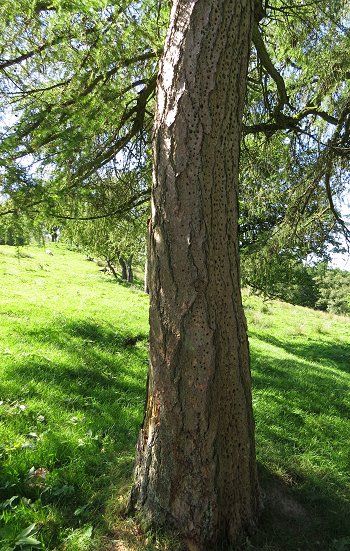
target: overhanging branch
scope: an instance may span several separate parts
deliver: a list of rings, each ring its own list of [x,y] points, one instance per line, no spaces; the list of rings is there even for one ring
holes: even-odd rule
[[[289,100],[284,80],[274,65],[267,50],[266,46],[262,37],[257,23],[255,22],[253,25],[253,34],[252,36],[254,45],[257,51],[257,53],[263,66],[274,81],[276,85],[278,93],[279,99],[278,103],[275,108],[275,112],[281,112],[285,105],[289,105]]]
[[[111,211],[97,215],[83,216],[78,216],[64,215],[50,210],[50,215],[58,219],[71,220],[84,221],[95,220],[113,217],[118,216],[125,214],[135,208],[144,204],[150,200],[150,193],[151,191],[148,187],[148,189],[140,193],[133,196],[127,201],[120,205],[115,209]]]

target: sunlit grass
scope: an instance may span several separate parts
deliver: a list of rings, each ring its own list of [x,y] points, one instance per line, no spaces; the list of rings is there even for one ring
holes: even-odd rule
[[[130,484],[136,439],[142,417],[147,364],[148,298],[138,289],[117,284],[113,278],[100,273],[96,264],[86,261],[82,255],[58,245],[51,247],[53,256],[46,254],[44,249],[32,247],[21,251],[0,246],[0,551],[22,548],[17,543],[21,532],[33,524],[30,536],[45,550],[73,551],[130,549],[139,550],[176,549],[173,542],[152,534],[142,534],[132,519],[117,518]],[[346,550],[350,537],[350,450],[350,319],[244,295],[249,330],[253,377],[253,389],[259,470],[265,505],[257,534],[242,544],[241,549],[281,550]]]
[[[0,320],[0,345],[1,361],[0,384],[0,456],[1,462],[0,479],[2,511],[1,545],[15,542],[19,533],[30,524],[36,523],[36,537],[46,549],[53,549],[64,541],[66,549],[81,549],[76,542],[82,538],[91,543],[91,527],[102,528],[105,504],[115,492],[129,482],[134,453],[135,441],[143,410],[144,380],[147,368],[147,297],[137,290],[117,285],[112,279],[101,274],[95,264],[85,261],[83,256],[58,246],[52,249],[53,256],[45,254],[45,250],[33,248],[23,251],[19,257],[15,248],[0,247]]]

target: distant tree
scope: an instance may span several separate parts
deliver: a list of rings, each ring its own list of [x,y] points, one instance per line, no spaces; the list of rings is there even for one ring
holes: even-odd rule
[[[249,287],[256,293],[265,295],[270,298],[276,298],[297,305],[315,308],[319,297],[319,290],[314,276],[316,271],[315,268],[308,267],[301,259],[297,260],[297,255],[288,251],[272,251],[266,248],[259,252],[255,252],[251,255],[244,254],[242,258],[242,286]]]
[[[134,167],[127,171],[121,171],[114,166],[105,171],[104,177],[95,178],[82,197],[80,193],[69,205],[58,202],[56,208],[60,209],[61,215],[56,219],[62,222],[63,235],[82,248],[90,255],[105,259],[114,275],[120,265],[122,279],[133,282],[133,269],[131,264],[135,261],[145,263],[145,246],[147,231],[147,218],[149,214],[149,207],[145,200],[149,194],[149,172],[141,167]],[[70,215],[63,213],[70,209]]]
[[[126,218],[112,217],[80,221],[70,221],[65,223],[63,230],[63,238],[68,240],[78,246],[88,254],[96,258],[104,260],[115,277],[118,277],[119,266],[121,270],[120,278],[131,283],[133,282],[133,269],[132,265],[135,261],[144,265],[145,261],[144,255],[146,238],[146,219],[144,214],[140,213],[138,217],[130,217]]]
[[[0,216],[0,245],[21,246],[28,245],[32,240],[42,244],[44,239],[45,225],[44,221],[41,216],[33,220],[26,211],[22,212],[15,211],[15,212],[3,217]],[[2,204],[6,208],[12,208],[12,204],[11,200],[8,200]]]
[[[55,225],[50,228],[50,233],[52,242],[56,242],[58,241],[59,233],[59,227]]]
[[[315,277],[319,292],[319,298],[316,304],[316,306],[331,313],[348,315],[350,312],[350,272],[344,271],[337,269],[328,269],[322,274]]]
[[[0,245],[21,246],[29,243],[30,236],[26,229],[17,217],[12,216],[0,219]]]

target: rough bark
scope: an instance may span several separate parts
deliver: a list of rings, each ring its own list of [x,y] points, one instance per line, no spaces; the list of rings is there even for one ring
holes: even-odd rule
[[[253,12],[253,0],[175,0],[159,75],[154,140],[154,171],[150,236],[150,368],[145,416],[138,443],[134,485],[131,496],[131,505],[153,524],[173,529],[196,549],[214,549],[225,540],[232,541],[255,525],[259,503],[250,384],[249,354],[239,281],[237,201],[239,150],[246,77]]]
[[[144,292],[149,295],[149,262],[150,250],[149,252],[150,244],[150,235],[151,221],[150,217],[147,221],[147,236],[148,238],[146,242],[147,243],[146,248],[146,255],[144,273]]]

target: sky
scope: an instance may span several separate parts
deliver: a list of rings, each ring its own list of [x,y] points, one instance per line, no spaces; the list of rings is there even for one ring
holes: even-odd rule
[[[350,255],[349,253],[346,253],[342,254],[333,254],[332,256],[332,260],[330,266],[330,267],[334,268],[338,268],[342,270],[350,271]]]

